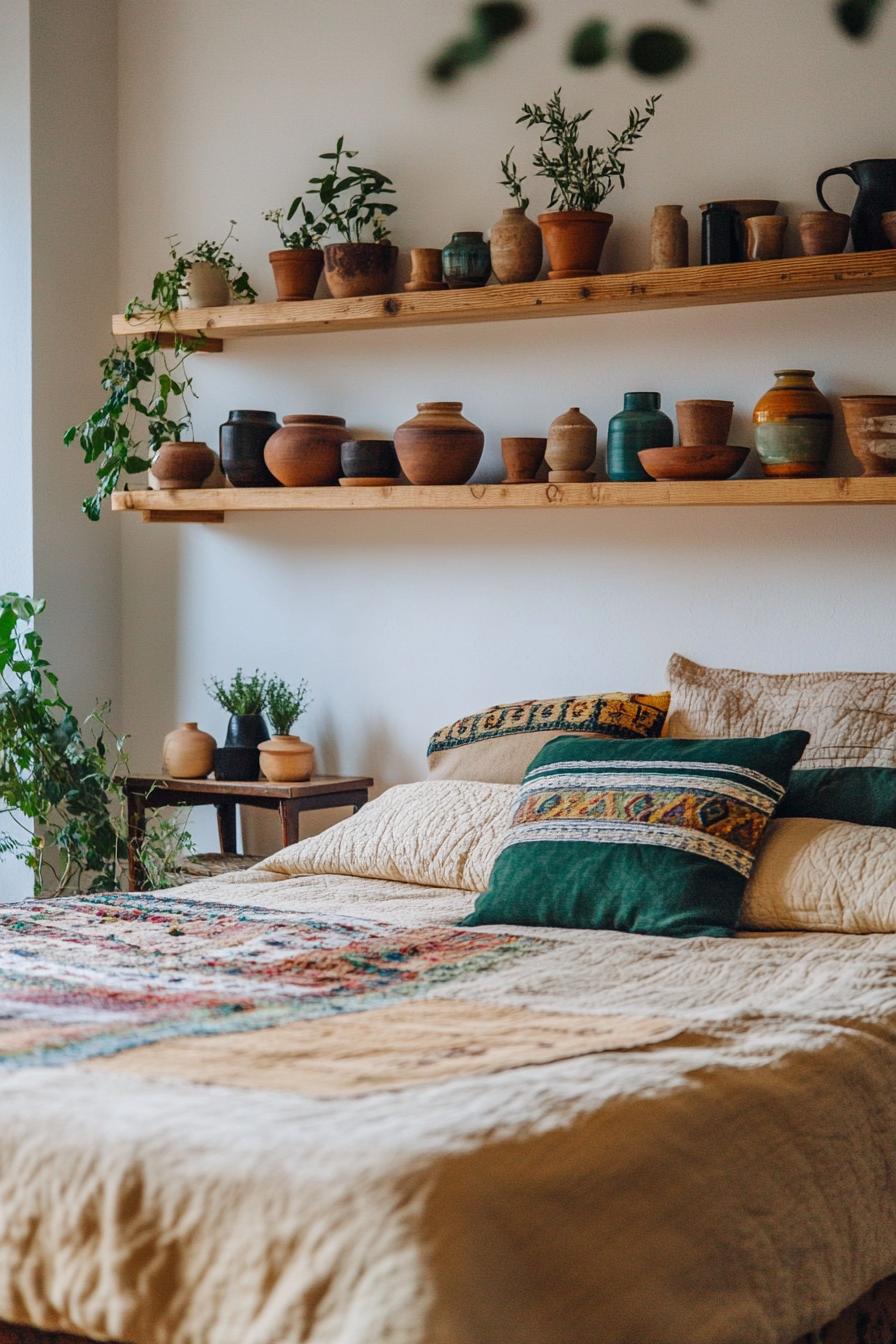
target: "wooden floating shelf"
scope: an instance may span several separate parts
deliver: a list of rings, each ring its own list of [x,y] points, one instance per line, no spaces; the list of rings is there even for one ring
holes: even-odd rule
[[[793,479],[747,479],[724,481],[553,484],[541,483],[523,485],[483,484],[432,487],[420,486],[210,489],[162,491],[147,490],[118,492],[112,496],[112,510],[139,512],[145,520],[156,522],[221,522],[228,513],[329,510],[333,511],[450,509],[591,508],[709,506],[752,506],[896,504],[896,477],[872,477]]]
[[[184,335],[203,335],[215,341],[255,336],[286,335],[383,328],[626,312],[890,291],[896,288],[896,249],[890,250],[642,272],[469,289],[383,295],[351,299],[329,299],[239,304],[225,307],[181,310],[170,317],[170,329]],[[129,320],[119,314],[113,318],[113,333],[121,337],[156,328],[159,320],[151,316]]]

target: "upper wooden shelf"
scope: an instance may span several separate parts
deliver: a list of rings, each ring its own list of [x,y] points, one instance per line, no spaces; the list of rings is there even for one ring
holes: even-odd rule
[[[181,310],[171,316],[169,329],[185,335],[203,335],[219,341],[254,336],[298,334],[380,328],[625,312],[889,291],[896,288],[896,249],[882,251],[621,274],[501,286],[496,284],[475,289],[393,294],[351,299],[328,299],[231,305],[227,307]],[[113,333],[121,336],[154,329],[158,321],[149,316],[128,321],[122,314],[113,317]]]

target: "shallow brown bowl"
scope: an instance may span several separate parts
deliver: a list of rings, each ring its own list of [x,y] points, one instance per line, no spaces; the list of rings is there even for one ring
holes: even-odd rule
[[[645,471],[655,480],[721,480],[730,478],[742,467],[750,452],[750,448],[727,445],[712,445],[708,446],[683,446],[647,449],[639,452],[638,457]]]
[[[755,216],[768,215],[775,215],[779,202],[772,200],[747,199],[739,200],[717,200],[713,203],[737,210],[744,220]],[[706,209],[706,203],[700,206],[701,211]]]

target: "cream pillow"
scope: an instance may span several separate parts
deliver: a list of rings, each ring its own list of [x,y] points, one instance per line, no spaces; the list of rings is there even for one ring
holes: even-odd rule
[[[487,888],[492,865],[509,827],[512,808],[518,791],[516,786],[466,781],[440,780],[394,786],[351,817],[317,835],[279,852],[259,866],[267,870],[290,875],[339,874],[479,892]]]
[[[770,823],[747,886],[741,916],[741,927],[753,930],[805,930],[861,934],[896,932],[896,829],[806,818],[780,819]]]
[[[790,729],[809,731],[812,737],[797,769],[845,766],[896,766],[896,673],[839,673],[761,674],[732,669],[710,669],[676,654],[669,661],[667,673],[672,699],[662,735],[681,738],[759,737]]]

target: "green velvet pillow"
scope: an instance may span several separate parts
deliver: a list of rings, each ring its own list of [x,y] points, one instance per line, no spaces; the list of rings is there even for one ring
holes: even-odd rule
[[[744,888],[764,831],[784,793],[791,770],[809,742],[809,733],[792,730],[761,739],[607,741],[554,739],[531,762],[518,794],[509,834],[493,868],[489,887],[464,923],[532,925],[618,930],[675,937],[730,936],[736,930]]]
[[[780,817],[808,817],[873,826],[896,827],[896,768],[876,767],[812,768],[795,771],[776,815]]]

